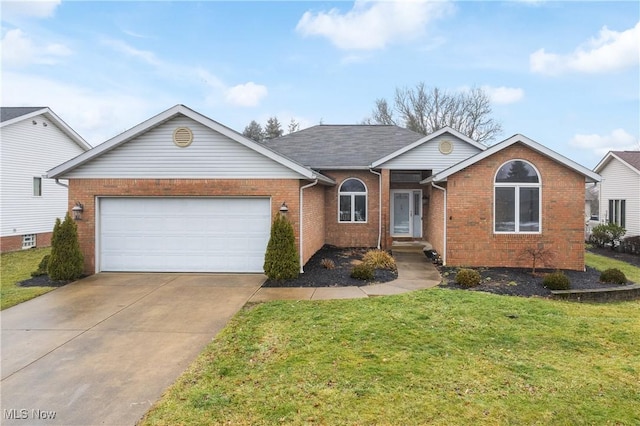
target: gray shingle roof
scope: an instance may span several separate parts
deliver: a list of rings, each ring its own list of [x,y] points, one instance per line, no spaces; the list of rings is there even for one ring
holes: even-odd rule
[[[275,139],[263,142],[266,146],[304,165],[317,170],[337,168],[366,168],[375,161],[395,151],[424,137],[424,135],[396,126],[378,125],[318,125]]]
[[[0,122],[3,122],[40,110],[47,107],[0,107]]]
[[[612,151],[612,153],[616,155],[623,160],[635,168],[636,170],[640,171],[640,151]]]

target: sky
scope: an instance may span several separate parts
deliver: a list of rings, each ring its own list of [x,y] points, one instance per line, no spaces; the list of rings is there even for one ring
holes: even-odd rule
[[[183,104],[240,133],[252,119],[264,125],[269,117],[276,116],[286,129],[292,118],[304,128],[318,124],[358,124],[371,115],[376,99],[393,99],[396,88],[411,88],[420,83],[454,93],[480,87],[491,97],[492,117],[501,123],[503,131],[494,143],[520,133],[591,169],[610,150],[640,150],[640,2],[634,1],[400,1],[255,1],[136,1],[32,1],[10,2],[1,0],[1,106],[47,106],[94,146],[177,104]]]

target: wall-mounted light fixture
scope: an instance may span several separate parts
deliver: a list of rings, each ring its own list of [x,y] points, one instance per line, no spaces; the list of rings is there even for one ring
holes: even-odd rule
[[[82,216],[84,208],[83,209],[83,204],[79,202],[76,202],[74,207],[72,208],[73,220],[78,221],[82,220]]]
[[[37,125],[37,122],[34,120],[32,120],[32,124],[35,125]]]
[[[285,214],[287,214],[289,210],[286,204],[286,202],[283,202],[279,210],[281,214],[287,215]]]
[[[43,122],[43,126],[46,127],[49,125],[45,122]]]

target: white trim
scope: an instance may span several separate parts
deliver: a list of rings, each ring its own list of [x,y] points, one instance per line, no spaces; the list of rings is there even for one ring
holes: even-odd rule
[[[314,186],[318,184],[317,178],[315,181],[307,185],[300,187],[299,196],[299,221],[298,219],[299,225],[299,255],[300,269],[300,273],[304,273],[303,264],[303,216],[304,208],[303,201],[304,203],[303,194],[303,190]]]
[[[541,174],[534,164],[526,160],[518,158],[514,158],[502,163],[497,169],[494,175],[493,184],[493,234],[501,235],[542,234],[542,205],[542,185]],[[534,188],[538,189],[538,231],[518,231],[520,219],[519,210],[520,188]],[[514,188],[515,197],[514,204],[514,231],[496,231],[496,188]],[[527,164],[533,168],[537,175],[538,179],[538,183],[530,182],[496,182],[497,176],[500,170],[506,165],[516,161],[520,161]]]
[[[477,154],[447,169],[435,174],[424,180],[420,183],[439,182],[446,181],[448,177],[516,143],[521,143],[529,148],[558,162],[580,174],[582,174],[588,182],[598,182],[602,179],[598,174],[542,145],[520,134],[517,134],[499,143],[488,148],[484,151]]]
[[[182,115],[191,119],[280,164],[298,173],[304,178],[313,180],[317,179],[329,184],[335,184],[333,180],[295,162],[279,154],[265,146],[247,138],[225,126],[183,105],[179,104],[147,120],[82,154],[48,171],[47,178],[59,178],[70,171],[111,150],[139,136],[144,133],[177,116]]]
[[[604,168],[612,159],[616,159],[622,163],[625,166],[635,173],[640,175],[640,171],[630,164],[611,151],[609,151],[601,161],[597,164],[593,170],[597,173],[600,173]]]
[[[337,212],[338,219],[338,223],[343,224],[347,223],[354,224],[364,224],[368,223],[369,216],[368,195],[368,190],[367,186],[364,181],[358,178],[354,177],[347,177],[342,181],[338,187]],[[347,195],[351,196],[351,218],[355,217],[355,196],[359,195],[361,196],[364,194],[365,197],[365,206],[366,210],[365,213],[366,217],[364,221],[357,221],[353,220],[345,221],[341,220],[340,215],[341,210],[340,199],[342,195]],[[359,181],[363,185],[365,189],[364,193],[363,192],[358,192],[348,191],[342,192],[341,189],[342,185],[349,180],[355,180]]]
[[[403,237],[416,238],[414,235],[414,231],[413,216],[415,216],[415,212],[414,193],[419,192],[420,194],[420,203],[422,199],[423,194],[422,189],[390,189],[390,196],[390,235],[393,237]],[[393,196],[398,193],[409,193],[409,206],[410,210],[409,221],[409,232],[406,234],[398,234],[394,233],[394,222],[395,216],[394,211],[395,201]],[[420,229],[420,239],[423,235],[422,229],[423,211],[423,206],[420,205],[421,226]],[[410,214],[412,210],[414,214]]]
[[[382,158],[372,163],[370,168],[375,168],[427,142],[446,133],[448,133],[483,151],[487,149],[486,146],[477,142],[465,135],[449,127],[445,127],[424,137],[415,142],[405,146]]]

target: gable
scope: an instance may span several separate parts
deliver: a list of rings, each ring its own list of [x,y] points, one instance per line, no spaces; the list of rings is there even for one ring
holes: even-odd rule
[[[109,150],[60,176],[71,178],[301,178],[302,176],[291,169],[241,144],[227,136],[184,115],[178,115]],[[173,132],[180,127],[187,127],[193,132],[193,142],[187,147],[180,147],[173,143]]]
[[[387,161],[377,165],[377,167],[394,170],[398,170],[402,169],[409,170],[433,170],[435,173],[448,168],[480,152],[481,149],[449,133],[443,133]],[[450,143],[451,151],[446,150],[446,145],[441,151],[441,143]]]

